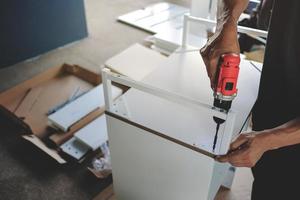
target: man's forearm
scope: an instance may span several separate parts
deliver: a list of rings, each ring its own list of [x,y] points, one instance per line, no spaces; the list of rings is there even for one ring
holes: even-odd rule
[[[218,28],[224,27],[222,26],[227,23],[232,23],[237,24],[238,20],[240,16],[247,7],[249,0],[218,0],[218,4],[217,17]]]
[[[268,150],[276,149],[279,148],[292,145],[299,144],[300,144],[300,118],[297,118],[273,129],[267,130],[266,130],[264,135],[265,135],[266,146]]]
[[[206,67],[208,76],[209,76],[212,88],[214,87],[218,63],[220,58],[222,54],[227,53],[233,53],[240,54],[240,49],[238,40],[237,29],[237,22],[242,12],[244,11],[248,4],[248,0],[218,0],[218,9],[217,24],[215,32],[209,36],[209,39],[207,43],[200,51],[202,57]]]

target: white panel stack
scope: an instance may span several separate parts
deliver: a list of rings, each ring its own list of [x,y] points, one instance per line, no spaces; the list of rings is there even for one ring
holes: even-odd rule
[[[167,54],[171,54],[173,53],[181,46],[182,42],[182,29],[169,29],[167,30],[159,33],[153,36],[154,41],[154,45],[153,47],[157,49],[159,51],[163,52]],[[206,36],[207,34],[205,29],[202,29],[202,31],[199,31],[197,35],[196,35],[189,33],[188,38],[188,43],[192,48],[199,49],[205,45],[207,41],[207,37]]]
[[[58,128],[65,132],[68,131],[71,126],[90,113],[98,108],[105,106],[103,90],[103,86],[101,83],[100,85],[87,92],[87,93],[81,96],[54,113],[48,116],[49,124],[50,125],[54,127]],[[122,94],[122,90],[121,89],[117,87],[113,87],[112,92],[113,98],[117,98],[116,97],[121,95]]]
[[[106,61],[105,66],[118,73],[129,77],[134,80],[139,81],[141,80],[155,69],[159,64],[167,59],[166,57],[154,51],[139,44],[135,44],[113,57]]]
[[[148,31],[152,33],[156,33],[167,30],[171,27],[176,28],[182,27],[182,17],[184,14],[189,12],[189,9],[178,5],[164,2],[165,3],[158,3],[136,11],[131,12],[122,16],[118,17],[118,20],[128,24],[142,29]]]
[[[106,119],[105,115],[102,115],[75,133],[74,137],[89,147],[93,150],[95,150],[97,149],[108,140],[106,123]]]

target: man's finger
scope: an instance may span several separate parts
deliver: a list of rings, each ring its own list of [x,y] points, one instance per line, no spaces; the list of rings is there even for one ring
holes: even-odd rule
[[[247,161],[246,157],[245,159],[246,150],[239,150],[237,151],[239,152],[230,154],[230,157],[228,158],[229,162],[240,162]]]
[[[230,148],[230,150],[234,150],[241,146],[242,145],[249,141],[249,138],[245,137],[244,135],[240,135],[235,141],[231,143]]]
[[[247,167],[248,165],[248,163],[246,162],[229,162],[232,166],[239,167]]]
[[[226,154],[228,155],[218,156],[217,155],[216,160],[219,162],[228,162],[229,160],[229,156],[231,155]]]
[[[249,160],[245,155],[246,154],[241,154],[237,156],[232,156],[229,160],[228,162],[234,166],[239,167],[251,167],[251,164]]]
[[[236,162],[240,160],[244,160],[243,155],[246,151],[246,149],[240,149],[233,151],[225,155],[221,156],[217,156],[216,159],[217,161],[222,162]]]

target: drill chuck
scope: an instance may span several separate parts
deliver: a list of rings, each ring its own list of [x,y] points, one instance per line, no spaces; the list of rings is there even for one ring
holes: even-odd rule
[[[214,104],[214,107],[218,108],[227,112],[228,112],[231,107],[232,101],[228,101],[222,100],[215,98],[214,101],[213,106]]]

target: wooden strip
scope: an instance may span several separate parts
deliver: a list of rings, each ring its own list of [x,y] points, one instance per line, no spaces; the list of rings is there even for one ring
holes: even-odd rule
[[[113,113],[108,111],[105,111],[105,115],[106,114],[110,116],[120,120],[124,122],[134,126],[138,128],[142,129],[153,134],[168,140],[185,147],[197,152],[198,152],[209,157],[214,158],[217,156],[213,154],[204,150],[191,145],[183,142],[174,138],[170,137],[165,134],[161,133],[149,128],[142,125],[129,120]]]
[[[94,85],[97,85],[101,83],[102,81],[101,77],[100,75],[90,71],[77,65],[72,65],[64,64],[63,67],[63,69],[67,72],[76,76]]]

